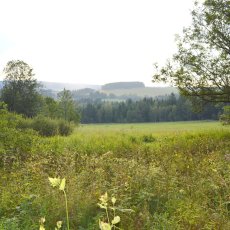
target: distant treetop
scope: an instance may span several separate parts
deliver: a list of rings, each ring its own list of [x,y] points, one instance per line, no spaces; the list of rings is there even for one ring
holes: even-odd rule
[[[145,86],[143,82],[117,82],[113,83],[109,83],[102,86],[102,90],[108,90],[123,89],[141,88],[145,88]]]

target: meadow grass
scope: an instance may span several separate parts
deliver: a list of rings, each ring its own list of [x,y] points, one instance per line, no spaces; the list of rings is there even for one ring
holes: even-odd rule
[[[67,179],[66,191],[68,195],[68,202],[70,229],[93,230],[99,228],[98,221],[104,222],[108,219],[103,211],[97,205],[99,197],[106,192],[117,198],[116,214],[121,218],[118,227],[125,230],[196,229],[230,229],[230,195],[230,126],[223,127],[219,122],[203,121],[201,122],[180,122],[158,123],[128,124],[104,124],[82,125],[76,129],[74,133],[67,137],[43,137],[31,136],[31,144],[21,149],[19,140],[14,143],[18,146],[13,146],[12,137],[14,133],[9,136],[9,145],[6,146],[14,158],[19,160],[14,164],[1,169],[2,177],[0,183],[1,194],[0,207],[0,230],[31,230],[39,228],[39,219],[45,216],[47,229],[51,229],[55,226],[57,221],[63,221],[63,228],[67,225],[65,216],[66,206],[63,195],[52,189],[49,184],[48,177],[58,177]],[[25,155],[24,150],[28,151],[27,158],[17,158],[21,150]],[[126,208],[134,211],[129,213],[123,212]],[[24,137],[28,139],[29,133]]]
[[[149,123],[131,123],[125,124],[127,123],[121,124],[122,123],[116,124],[111,123],[105,124],[82,124],[76,129],[77,133],[87,133],[87,134],[100,132],[101,133],[112,133],[116,132],[125,133],[142,133],[149,134],[149,133],[158,135],[159,134],[177,133],[186,132],[197,131],[222,130],[228,130],[229,128],[228,126],[224,126],[219,123],[221,122],[215,121],[183,121],[181,122],[171,122]]]

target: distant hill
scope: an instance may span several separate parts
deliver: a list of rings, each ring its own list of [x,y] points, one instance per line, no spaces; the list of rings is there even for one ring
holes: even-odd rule
[[[64,88],[68,90],[77,90],[85,88],[90,88],[96,90],[100,90],[101,88],[101,86],[99,85],[93,85],[83,84],[67,83],[48,82],[45,82],[43,81],[38,83],[42,84],[43,88],[49,89],[55,91],[62,91]]]
[[[112,83],[109,83],[102,86],[102,90],[113,90],[128,89],[141,88],[145,88],[145,86],[143,82],[116,82]]]
[[[177,94],[178,92],[177,88],[171,87],[145,87],[143,88],[122,89],[106,90],[101,90],[102,93],[106,93],[107,95],[112,94],[116,95],[117,96],[131,96],[129,97],[135,96],[142,97],[140,98],[147,97],[153,97],[167,95],[173,93]]]

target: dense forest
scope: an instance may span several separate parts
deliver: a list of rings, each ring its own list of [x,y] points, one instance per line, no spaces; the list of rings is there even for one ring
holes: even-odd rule
[[[213,120],[217,120],[219,115],[222,111],[221,106],[214,106],[211,104],[206,104],[200,112],[195,111],[190,101],[182,96],[178,96],[171,94],[172,95],[161,97],[155,98],[146,98],[136,101],[129,99],[125,101],[120,102],[100,101],[89,102],[85,104],[79,104],[81,113],[81,123],[122,123],[145,122],[152,122],[175,121],[202,120],[212,119]]]

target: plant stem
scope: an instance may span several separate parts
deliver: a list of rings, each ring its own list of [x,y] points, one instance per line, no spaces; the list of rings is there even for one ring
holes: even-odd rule
[[[107,207],[106,206],[106,211],[108,223],[110,223],[108,212]]]
[[[113,206],[113,216],[115,219],[115,212],[114,203]],[[113,227],[115,230],[115,225]]]
[[[70,230],[69,225],[69,219],[68,210],[67,197],[65,190],[63,190],[65,199],[66,212],[67,226],[67,230]]]

